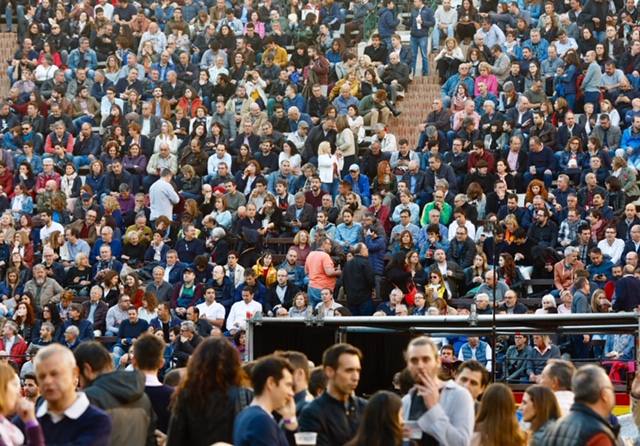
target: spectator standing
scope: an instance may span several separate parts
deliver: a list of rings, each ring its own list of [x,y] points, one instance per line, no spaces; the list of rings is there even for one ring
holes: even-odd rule
[[[412,75],[416,75],[416,71],[419,55],[421,55],[422,72],[422,76],[427,76],[429,73],[427,50],[427,42],[430,29],[434,26],[435,22],[433,12],[430,7],[424,5],[423,0],[414,0],[414,8],[411,14],[411,24],[410,35],[412,58]]]
[[[366,405],[366,401],[354,395],[360,379],[362,354],[360,350],[348,344],[335,344],[323,353],[323,369],[327,378],[327,387],[324,393],[305,407],[301,413],[299,431],[304,432],[314,432],[318,433],[317,446],[326,446],[345,443],[352,439],[356,433]]]
[[[375,280],[373,270],[369,258],[369,251],[366,243],[358,243],[352,249],[354,256],[345,264],[342,277],[342,283],[346,295],[348,308],[354,316],[367,316],[373,314],[373,303],[371,298],[375,285]]]
[[[612,446],[617,444],[617,432],[610,423],[610,416],[615,404],[615,393],[612,385],[605,371],[597,365],[585,365],[576,372],[572,380],[572,389],[575,395],[575,402],[571,407],[570,413],[558,421],[543,438],[544,444],[574,444],[578,445],[593,444]]]
[[[332,241],[327,238],[322,238],[316,242],[318,249],[309,253],[305,262],[305,272],[309,278],[308,292],[310,304],[314,307],[321,302],[320,290],[324,288],[335,289],[336,280],[342,273],[339,265],[335,266],[334,262],[330,255],[332,251]]]
[[[149,399],[157,418],[156,426],[162,433],[166,434],[168,430],[171,398],[174,391],[173,387],[163,384],[159,380],[159,373],[164,366],[164,360],[163,356],[166,346],[163,340],[157,336],[147,333],[138,338],[134,346],[134,352],[132,363],[135,369],[140,371],[145,377],[145,392]]]
[[[241,412],[236,419],[234,425],[233,444],[239,446],[269,445],[278,446],[287,446],[289,443],[285,434],[285,430],[295,432],[299,426],[295,414],[295,407],[293,387],[293,368],[287,360],[281,357],[271,355],[258,360],[252,370],[252,381],[255,394],[252,404]],[[279,413],[282,418],[283,430],[276,422],[273,416],[274,411]]]
[[[523,446],[527,444],[525,433],[521,430],[516,417],[516,406],[514,398],[510,388],[504,384],[500,383],[494,383],[489,386],[483,396],[476,420],[475,431],[471,441],[472,446],[486,445],[490,444],[495,445],[506,445]]]
[[[250,404],[253,394],[248,388],[244,387],[248,381],[241,367],[240,357],[236,348],[227,339],[211,337],[203,341],[194,352],[188,365],[185,376],[176,390],[175,403],[171,408],[171,417],[168,431],[167,446],[189,445],[198,446],[208,446],[218,441],[233,442],[233,428],[234,422],[240,411]]]
[[[569,361],[557,359],[551,359],[545,366],[540,376],[540,384],[552,390],[559,404],[561,414],[565,415],[569,413],[570,409],[574,402],[575,396],[571,389],[571,382],[577,368]]]
[[[422,442],[428,441],[455,446],[464,446],[470,444],[473,428],[474,409],[471,395],[465,390],[453,381],[442,382],[437,376],[440,363],[440,358],[435,344],[428,337],[417,337],[410,342],[406,354],[407,366],[415,385],[408,394],[403,397],[403,416],[405,420],[415,421],[422,432]]]
[[[37,378],[44,402],[38,407],[36,414],[43,431],[47,444],[89,444],[97,446],[106,446],[110,444],[112,425],[111,418],[103,411],[90,404],[88,397],[84,393],[76,391],[77,382],[79,373],[73,353],[69,349],[56,344],[41,349],[36,356],[34,363]],[[60,419],[60,414],[70,410],[74,417],[65,416]]]
[[[79,371],[79,381],[81,387],[91,403],[105,411],[110,415],[112,422],[112,431],[110,444],[114,446],[129,443],[152,445],[155,439],[156,416],[148,396],[144,393],[145,383],[145,377],[140,371],[114,371],[112,359],[107,349],[101,344],[94,341],[82,343],[75,349],[74,353]]]

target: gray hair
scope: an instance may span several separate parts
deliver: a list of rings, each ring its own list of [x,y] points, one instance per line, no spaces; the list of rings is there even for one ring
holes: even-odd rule
[[[65,329],[65,333],[70,333],[76,336],[79,336],[80,332],[78,328],[74,325],[71,325]]]
[[[600,366],[594,365],[585,365],[576,371],[572,379],[572,390],[575,396],[574,402],[588,404],[593,404],[597,402],[603,389],[611,385],[609,378],[605,371]]]
[[[194,333],[196,332],[196,328],[194,323],[191,321],[183,321],[181,324],[181,329],[184,329]]]
[[[577,254],[579,253],[579,249],[577,247],[571,246],[567,246],[564,251],[564,256],[566,257],[572,254]]]
[[[165,269],[161,266],[157,266],[153,268],[153,272],[159,271],[163,273],[164,273]]]
[[[75,259],[75,263],[78,265],[83,258],[88,258],[88,256],[86,253],[80,252],[76,255]]]
[[[47,346],[39,350],[36,356],[33,361],[36,372],[40,364],[44,361],[55,355],[60,355],[61,359],[65,362],[68,367],[72,368],[76,368],[76,361],[72,351],[68,348],[60,344],[55,343]]]
[[[474,298],[475,301],[477,302],[482,299],[486,298],[487,302],[489,299],[489,295],[485,293],[478,293]]]

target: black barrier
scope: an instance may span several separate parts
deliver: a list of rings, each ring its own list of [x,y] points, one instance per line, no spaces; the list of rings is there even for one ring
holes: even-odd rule
[[[492,316],[471,317],[467,316],[411,316],[407,317],[346,317],[299,319],[277,318],[257,318],[250,321],[247,329],[249,358],[254,359],[271,353],[276,350],[295,350],[303,352],[316,364],[321,364],[323,350],[337,342],[348,342],[362,350],[365,358],[358,393],[367,395],[381,389],[390,389],[393,375],[404,368],[403,352],[411,338],[421,334],[429,334],[436,337],[459,335],[490,336],[494,330]],[[495,319],[495,334],[508,335],[516,332],[544,334],[562,334],[621,333],[637,335],[640,321],[637,313],[617,313],[611,314],[527,315],[498,315]]]

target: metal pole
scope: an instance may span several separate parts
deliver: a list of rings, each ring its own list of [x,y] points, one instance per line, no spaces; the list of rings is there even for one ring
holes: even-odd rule
[[[496,236],[497,232],[494,226],[493,231],[493,238],[492,242],[493,250],[493,270],[494,278],[493,297],[492,320],[492,339],[491,343],[492,353],[492,376],[494,383],[496,380],[496,311],[497,307],[496,296],[497,288],[499,277],[498,271],[497,252]]]

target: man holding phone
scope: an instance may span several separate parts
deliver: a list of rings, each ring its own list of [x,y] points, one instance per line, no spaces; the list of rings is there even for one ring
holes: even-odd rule
[[[441,381],[438,377],[440,366],[440,360],[437,348],[431,339],[425,336],[421,336],[412,340],[409,344],[405,355],[407,362],[407,367],[415,384],[408,394],[403,397],[402,402],[403,416],[410,440],[420,440],[417,444],[445,444],[451,446],[467,446],[470,442],[474,424],[474,403],[470,393],[454,381]]]

